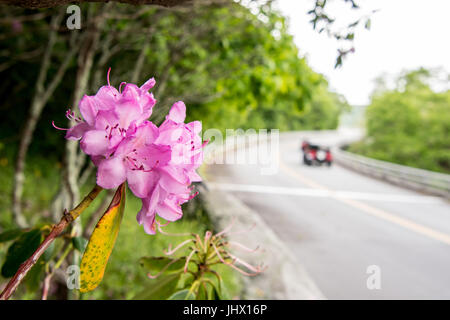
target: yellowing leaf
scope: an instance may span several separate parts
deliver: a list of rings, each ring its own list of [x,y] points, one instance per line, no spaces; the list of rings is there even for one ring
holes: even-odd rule
[[[106,267],[109,258],[115,243],[119,230],[125,206],[125,184],[122,184],[117,190],[107,210],[97,224],[90,238],[81,262],[80,273],[80,292],[89,292],[96,288],[102,280]]]

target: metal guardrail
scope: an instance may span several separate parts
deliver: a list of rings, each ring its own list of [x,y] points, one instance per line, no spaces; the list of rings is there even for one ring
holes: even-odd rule
[[[396,164],[384,161],[373,159],[345,151],[339,148],[335,148],[334,153],[335,161],[344,166],[369,175],[406,187],[431,194],[442,196],[450,199],[450,175]]]

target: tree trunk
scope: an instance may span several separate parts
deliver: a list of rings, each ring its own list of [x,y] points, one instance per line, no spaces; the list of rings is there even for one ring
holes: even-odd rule
[[[95,14],[90,14],[87,21],[89,30],[83,31],[86,33],[80,46],[81,47],[77,62],[78,68],[76,76],[72,101],[72,110],[77,111],[79,102],[87,89],[94,61],[95,54],[97,50],[104,21],[104,17],[102,15],[111,4],[106,4],[103,8],[99,8]],[[59,191],[53,201],[52,206],[52,213],[55,215],[63,209],[71,206],[79,201],[80,195],[78,181],[81,169],[86,161],[86,155],[78,153],[78,141],[67,140],[65,148],[65,165],[63,169],[62,177]],[[81,227],[78,222],[74,224],[76,234],[81,233]],[[73,125],[69,120],[69,127]]]
[[[23,227],[27,225],[26,220],[23,215],[21,202],[25,177],[24,171],[25,167],[26,157],[33,134],[42,111],[48,100],[53,92],[49,92],[55,89],[59,83],[68,66],[68,64],[73,56],[74,52],[68,53],[66,59],[60,67],[47,90],[45,88],[45,84],[52,54],[53,48],[57,40],[57,29],[61,22],[64,12],[62,9],[57,14],[52,17],[49,38],[42,61],[41,66],[36,84],[35,91],[30,108],[30,113],[25,124],[20,140],[18,153],[16,157],[15,170],[13,179],[12,202],[12,207],[13,219],[18,226]]]

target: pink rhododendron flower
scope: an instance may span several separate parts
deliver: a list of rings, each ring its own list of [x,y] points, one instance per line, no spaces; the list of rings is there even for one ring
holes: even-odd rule
[[[142,170],[140,171],[134,170],[134,177],[140,186],[143,187],[141,196],[150,191],[147,195],[143,197],[143,206],[137,217],[138,222],[143,225],[147,233],[155,233],[155,213],[169,221],[174,221],[182,217],[181,205],[192,198],[191,191],[189,185],[193,182],[201,181],[201,177],[194,171],[201,165],[203,154],[202,150],[204,145],[201,140],[199,134],[201,130],[201,123],[197,121],[184,124],[186,109],[184,103],[180,101],[174,104],[165,120],[159,128],[159,134],[154,143],[161,145],[169,146],[171,151],[170,160],[163,165],[159,163],[154,170],[148,171]],[[127,180],[131,184],[132,179]]]
[[[133,84],[126,84],[122,92],[109,85],[101,87],[95,96],[84,96],[79,103],[79,109],[83,119],[77,118],[69,110],[67,115],[69,119],[72,119],[79,123],[67,131],[66,138],[72,140],[81,140],[80,146],[85,153],[91,156],[94,162],[98,159],[98,156],[108,157],[118,146],[120,142],[124,139],[140,125],[149,118],[152,113],[152,109],[156,102],[152,94],[147,91],[154,86],[155,82],[153,77],[140,87]]]
[[[69,110],[66,114],[68,118],[78,123],[66,133],[66,139],[80,140],[81,149],[90,156],[97,168],[97,185],[107,189],[116,188],[126,181],[134,194],[142,200],[142,208],[136,218],[148,234],[155,234],[155,214],[169,221],[175,221],[182,217],[181,205],[195,196],[190,183],[201,181],[201,177],[195,172],[202,162],[204,144],[200,137],[201,123],[196,121],[185,124],[186,106],[182,101],[175,103],[159,128],[148,120],[156,101],[149,91],[155,84],[153,77],[140,87],[133,84],[126,84],[122,92],[109,85],[100,88],[95,96],[84,96],[79,105],[83,120]]]

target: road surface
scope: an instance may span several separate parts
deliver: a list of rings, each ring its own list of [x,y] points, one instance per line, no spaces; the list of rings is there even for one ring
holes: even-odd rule
[[[405,189],[365,176],[337,165],[330,167],[308,167],[301,164],[300,135],[289,135],[280,139],[279,150],[280,157],[277,173],[263,176],[261,166],[246,164],[216,164],[208,167],[207,176],[213,188],[231,192],[261,216],[292,251],[307,270],[327,299],[450,299],[450,203],[440,198],[429,196]],[[311,142],[332,145],[338,141],[338,133],[319,134],[308,136]],[[252,152],[252,148],[239,150],[235,152]]]

